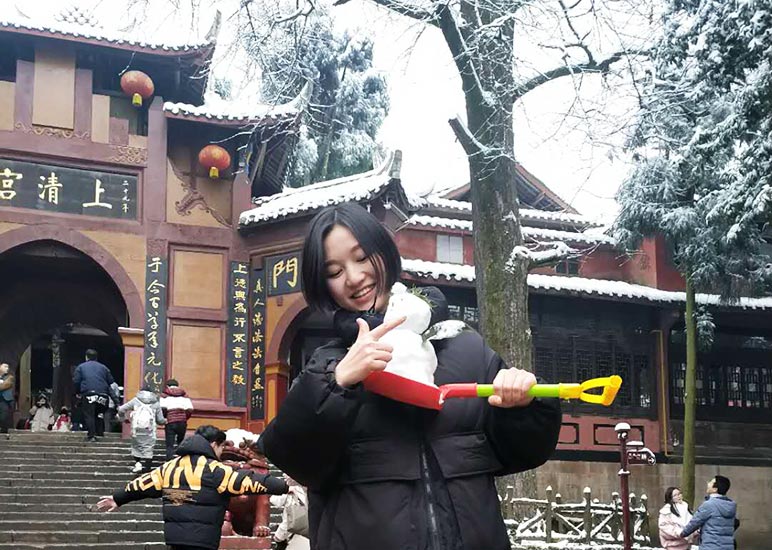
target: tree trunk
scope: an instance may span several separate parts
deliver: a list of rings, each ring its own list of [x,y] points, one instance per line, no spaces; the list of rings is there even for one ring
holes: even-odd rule
[[[697,331],[695,312],[695,293],[691,280],[687,277],[686,284],[686,311],[685,315],[686,335],[686,362],[685,385],[684,412],[683,457],[681,483],[681,489],[684,501],[692,507],[694,503],[695,493],[695,441],[694,436],[696,408]]]
[[[487,344],[503,358],[507,366],[532,371],[531,336],[528,308],[527,276],[531,261],[526,257],[516,257],[514,262],[509,262],[514,248],[523,243],[519,214],[519,203],[515,179],[513,105],[510,96],[499,91],[512,90],[514,86],[512,69],[514,36],[514,25],[502,24],[498,37],[482,38],[474,44],[475,52],[467,65],[459,67],[468,80],[476,80],[482,88],[464,89],[468,130],[482,149],[468,155],[472,209],[477,302],[479,310],[479,326]],[[536,498],[537,494],[535,471],[531,470],[514,476],[510,480],[517,496]],[[485,24],[493,21],[501,13],[487,12],[476,4],[462,2],[461,9],[467,18],[480,17]]]

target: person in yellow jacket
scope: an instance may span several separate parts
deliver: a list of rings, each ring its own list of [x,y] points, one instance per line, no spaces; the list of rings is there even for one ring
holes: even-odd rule
[[[97,505],[98,511],[111,512],[125,504],[141,499],[163,497],[163,509],[164,529],[166,544],[175,550],[196,549],[218,550],[219,546],[223,521],[229,498],[245,494],[284,494],[288,492],[288,484],[282,478],[246,470],[236,470],[219,461],[227,435],[215,426],[206,425],[198,428],[194,435],[184,440],[177,450],[175,458],[128,483],[124,489],[117,491],[111,496],[102,498]]]

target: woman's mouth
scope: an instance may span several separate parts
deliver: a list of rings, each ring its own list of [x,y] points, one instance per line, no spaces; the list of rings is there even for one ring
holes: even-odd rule
[[[366,298],[370,295],[375,285],[370,285],[358,291],[351,295],[351,298],[356,301]]]

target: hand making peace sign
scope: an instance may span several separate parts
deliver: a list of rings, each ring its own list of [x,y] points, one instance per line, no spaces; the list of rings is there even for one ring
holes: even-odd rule
[[[364,380],[371,372],[384,370],[387,363],[391,360],[393,348],[391,345],[378,342],[381,337],[405,321],[407,317],[403,317],[384,323],[370,331],[367,322],[360,318],[356,320],[359,330],[357,338],[345,356],[338,364],[335,371],[336,382],[343,387],[350,387]]]

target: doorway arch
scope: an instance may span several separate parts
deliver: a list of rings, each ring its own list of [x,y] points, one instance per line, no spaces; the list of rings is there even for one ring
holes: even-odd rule
[[[128,325],[130,316],[124,294],[104,266],[90,255],[58,239],[38,239],[7,248],[0,254],[0,272],[2,276],[0,293],[0,361],[8,362],[13,370],[21,368],[18,374],[19,409],[22,413],[31,397],[39,391],[52,391],[55,405],[72,405],[71,369],[82,361],[86,348],[96,349],[110,361],[105,361],[120,386],[123,379],[123,346],[118,331],[119,327]]]

